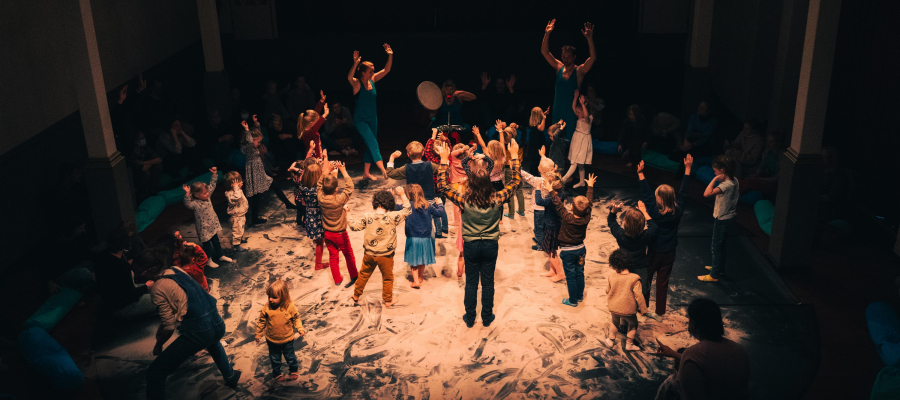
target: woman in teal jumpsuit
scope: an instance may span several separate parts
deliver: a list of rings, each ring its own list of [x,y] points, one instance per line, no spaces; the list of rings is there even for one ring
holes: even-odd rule
[[[372,62],[362,62],[358,50],[353,53],[354,63],[348,75],[348,80],[353,89],[353,94],[357,96],[355,111],[353,118],[355,126],[365,143],[367,148],[364,154],[364,177],[371,180],[377,179],[369,173],[371,164],[375,163],[382,173],[382,177],[387,177],[377,140],[377,117],[376,100],[377,92],[374,84],[384,77],[391,70],[393,52],[390,46],[385,43],[384,48],[388,55],[388,59],[383,70],[375,72]]]

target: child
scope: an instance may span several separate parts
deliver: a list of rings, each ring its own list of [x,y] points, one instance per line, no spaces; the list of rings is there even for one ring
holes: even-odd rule
[[[569,141],[563,131],[567,125],[562,119],[558,123],[550,126],[548,133],[552,142],[549,149],[549,153],[548,157],[553,161],[556,166],[563,168],[566,162],[569,145]]]
[[[534,215],[533,218],[533,231],[534,235],[532,239],[536,244],[532,246],[532,250],[539,250],[543,239],[544,223],[544,207],[538,204],[538,194],[544,182],[544,176],[550,173],[555,173],[557,168],[553,161],[544,156],[545,152],[545,148],[541,145],[539,152],[540,161],[538,164],[538,168],[540,175],[536,177],[523,170],[521,173],[522,177],[533,189],[533,202],[532,206]]]
[[[424,147],[419,141],[412,141],[406,147],[406,152],[411,161],[410,163],[399,168],[394,168],[394,160],[402,154],[399,150],[391,154],[387,166],[387,176],[392,179],[397,180],[406,179],[407,184],[419,184],[423,192],[426,200],[430,203],[434,203],[435,195],[435,185],[433,177],[438,171],[439,165],[430,161],[423,161]],[[436,216],[432,219],[435,226],[435,238],[445,238],[441,233],[448,232],[446,225],[446,213],[443,218]]]
[[[255,337],[255,342],[259,344],[265,334],[266,341],[273,370],[273,375],[276,381],[295,380],[299,379],[299,363],[292,344],[295,339],[294,328],[300,337],[304,336],[306,332],[301,320],[300,315],[293,303],[286,283],[281,280],[276,280],[267,288],[268,304],[260,310]],[[281,361],[282,355],[287,363],[290,373],[289,377],[285,378],[281,371]]]
[[[418,289],[422,282],[422,271],[426,265],[435,263],[434,236],[432,229],[432,219],[436,216],[446,215],[441,198],[435,198],[434,203],[430,204],[425,198],[422,188],[417,184],[407,184],[406,188],[412,207],[412,211],[405,224],[406,242],[404,259],[411,267],[413,280],[411,287]]]
[[[304,113],[300,114],[297,126],[298,137],[301,142],[308,140],[311,142],[307,152],[312,152],[316,158],[322,158],[322,153],[321,141],[319,131],[329,114],[330,108],[326,107],[325,100],[326,97],[322,91],[320,91],[321,98],[316,105],[314,110],[308,110]]]
[[[251,225],[267,223],[267,219],[259,216],[259,205],[260,195],[268,191],[272,183],[272,178],[267,175],[260,155],[259,147],[263,138],[256,115],[253,115],[254,126],[252,131],[246,121],[241,122],[244,129],[243,138],[241,142],[241,151],[246,157],[245,177],[247,178],[246,183],[246,195],[248,199],[249,209],[252,218]]]
[[[449,173],[449,181],[454,192],[459,193],[464,193],[466,189],[467,178],[465,169],[463,167],[463,159],[470,157],[474,154],[475,146],[471,147],[463,143],[459,143],[454,146],[450,154]],[[462,214],[461,210],[456,204],[451,202],[452,207],[454,211],[454,224],[457,228],[456,235],[456,247],[459,253],[457,264],[457,273],[458,279],[462,277],[464,269],[464,241],[462,233]]]
[[[302,200],[301,190],[300,190],[303,172],[307,167],[307,166],[318,162],[319,159],[312,157],[312,154],[315,150],[314,142],[310,142],[309,150],[305,159],[300,161],[295,161],[288,169],[291,181],[295,184],[293,192],[297,210],[296,219],[296,224],[302,226],[304,217],[306,210]]]
[[[506,217],[512,219],[515,206],[518,203],[518,214],[523,217],[525,213],[524,194],[521,184],[515,189],[515,197],[511,196],[508,202],[508,212],[503,214]],[[515,141],[521,145],[518,135],[518,125],[512,122],[510,125],[499,132],[500,142],[501,146],[506,148],[506,142]],[[508,150],[505,150],[505,159],[508,161],[504,163],[503,170],[503,180],[504,184],[508,184],[512,178],[511,161],[512,157]],[[524,147],[519,147],[518,154],[518,159],[523,161],[524,153]],[[513,201],[515,198],[516,202]]]
[[[539,164],[543,157],[539,155],[539,150],[545,147],[545,135],[547,116],[549,112],[549,108],[545,111],[538,107],[534,107],[531,112],[529,120],[529,127],[527,131],[527,144],[529,165],[527,169],[528,172],[535,175],[539,174]]]
[[[712,166],[715,176],[704,191],[704,197],[715,197],[714,220],[711,251],[712,255],[712,265],[705,268],[710,271],[708,275],[697,276],[699,280],[706,282],[717,282],[720,277],[724,275],[726,263],[726,241],[729,229],[736,214],[736,207],[740,196],[738,179],[734,177],[737,162],[731,157],[719,156],[713,161]]]
[[[550,195],[542,196],[540,189],[536,189],[534,194],[535,202],[544,208],[544,231],[540,248],[549,257],[550,267],[550,271],[541,274],[539,276],[550,277],[553,282],[558,282],[565,278],[561,262],[556,253],[559,246],[558,236],[560,231],[561,218],[552,202]],[[559,191],[562,187],[559,175],[554,172],[550,172],[544,178],[544,182],[543,187],[551,187]]]
[[[656,224],[648,213],[643,201],[638,201],[638,209],[628,209],[624,214],[624,229],[618,224],[617,215],[621,208],[622,204],[615,204],[611,206],[607,219],[608,226],[619,247],[627,252],[632,266],[631,271],[636,273],[641,277],[642,293],[646,305],[649,306],[649,297],[651,277],[649,273],[647,252],[649,243],[655,239],[657,228]],[[645,224],[648,226],[645,231]]]
[[[207,255],[199,245],[187,242],[183,242],[180,252],[175,255],[175,260],[174,265],[180,268],[192,278],[200,284],[205,291],[209,291],[208,283],[205,276],[205,268],[209,262]]]
[[[344,178],[345,188],[341,193],[336,193],[338,185],[338,180],[332,173],[333,169],[319,179],[317,185],[317,199],[321,213],[321,218],[324,229],[324,240],[329,252],[330,268],[336,285],[340,285],[343,279],[340,273],[339,264],[339,251],[343,253],[350,277],[350,281],[345,285],[346,289],[354,285],[358,276],[354,255],[347,232],[347,211],[345,207],[349,200],[354,188],[353,181],[349,176],[343,163],[336,163],[338,169]],[[325,167],[331,167],[326,162]]]
[[[584,170],[584,164],[592,164],[592,156],[593,152],[591,135],[590,131],[593,118],[588,112],[583,95],[579,95],[578,90],[576,90],[572,105],[574,111],[577,118],[576,129],[571,139],[568,157],[571,163],[570,168],[563,178],[563,182],[568,182],[577,168],[580,180],[572,188],[578,188],[585,185]]]
[[[559,258],[562,262],[565,273],[569,297],[562,300],[563,304],[575,307],[583,300],[584,282],[584,264],[586,252],[584,243],[587,227],[591,219],[593,192],[593,186],[596,180],[596,175],[590,175],[586,181],[588,186],[586,196],[578,196],[573,199],[572,211],[567,210],[564,202],[559,198],[557,191],[552,188],[548,181],[544,182],[544,190],[548,192],[554,205],[562,220],[559,236],[560,249]]]
[[[639,161],[637,170],[643,199],[648,213],[657,224],[657,233],[651,241],[648,247],[648,256],[647,285],[648,286],[656,273],[656,314],[665,315],[668,283],[675,259],[677,243],[678,226],[684,213],[684,208],[693,160],[689,153],[684,160],[685,171],[680,188],[676,196],[675,189],[668,185],[661,185],[652,193],[643,173],[644,163]],[[645,286],[644,292],[649,294],[650,288]]]
[[[625,250],[617,249],[609,255],[609,266],[614,269],[615,273],[609,275],[607,292],[608,308],[611,315],[611,322],[606,329],[606,337],[604,341],[609,347],[614,347],[619,324],[622,320],[628,324],[625,351],[636,351],[641,349],[633,344],[638,323],[636,313],[640,312],[650,318],[659,319],[657,315],[648,311],[642,296],[640,277],[636,274],[630,272],[631,263]]]
[[[187,208],[194,211],[195,223],[196,230],[202,247],[206,254],[212,258],[210,266],[214,268],[218,266],[218,262],[234,262],[231,258],[224,256],[221,247],[217,234],[221,227],[217,216],[209,199],[216,186],[217,178],[217,168],[213,167],[209,169],[212,173],[211,180],[209,185],[201,182],[195,182],[190,186],[182,185],[185,192],[184,203]]]
[[[240,174],[236,171],[231,171],[226,174],[226,185],[231,189],[225,192],[228,203],[228,207],[227,211],[230,217],[232,229],[232,242],[233,250],[237,252],[244,252],[247,250],[242,248],[244,228],[246,220],[245,215],[249,208],[247,200],[242,190],[243,182]]]
[[[444,133],[438,133],[437,128],[432,128],[432,137],[425,143],[424,158],[434,165],[440,165],[440,160],[435,150],[435,147],[450,146],[451,143]],[[436,231],[436,236],[442,237],[449,234],[449,224],[448,217],[434,218],[436,228],[439,221],[441,224],[441,229]],[[445,197],[436,190],[435,197],[440,198],[442,202],[446,202]],[[434,173],[433,178],[436,188],[438,183],[438,175]],[[454,148],[460,147],[461,143],[457,143]],[[458,134],[454,141],[458,142]]]
[[[410,203],[401,187],[397,187],[395,191],[401,196],[403,207],[400,211],[388,211],[395,209],[395,200],[390,191],[382,190],[373,195],[372,205],[374,212],[367,213],[361,218],[349,220],[349,225],[352,231],[364,231],[364,245],[365,253],[359,275],[352,298],[357,304],[369,278],[376,267],[381,271],[383,283],[382,299],[384,307],[389,308],[394,302],[392,291],[393,287],[393,258],[396,247],[396,229],[411,213]]]
[[[492,185],[497,192],[504,188],[503,179],[503,167],[506,163],[506,151],[505,146],[496,140],[491,140],[489,143],[485,144],[480,134],[480,130],[475,126],[472,127],[473,134],[481,147],[484,149],[484,155],[494,161],[494,165],[490,171],[490,180]],[[502,129],[500,127],[505,127],[504,123],[498,121],[498,131]]]
[[[324,240],[324,230],[321,216],[321,212],[318,201],[317,185],[322,175],[322,165],[319,163],[310,163],[302,173],[298,187],[300,198],[305,206],[305,215],[303,219],[303,225],[309,238],[315,242],[315,270],[320,270],[325,268],[329,265],[322,263],[322,255]],[[326,153],[323,163],[328,164]]]

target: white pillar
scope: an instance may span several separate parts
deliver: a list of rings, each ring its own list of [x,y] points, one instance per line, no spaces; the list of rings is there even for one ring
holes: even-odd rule
[[[224,70],[224,66],[220,35],[218,18],[215,0],[197,0],[198,13],[199,17],[201,36],[206,68],[207,72],[219,72]]]
[[[697,68],[704,68],[708,67],[711,38],[711,32],[713,16],[714,0],[695,0],[694,5],[690,49],[690,66]]]

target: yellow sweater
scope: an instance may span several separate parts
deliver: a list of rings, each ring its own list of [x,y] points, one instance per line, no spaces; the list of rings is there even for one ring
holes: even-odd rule
[[[300,315],[292,303],[285,309],[280,308],[272,309],[268,304],[261,309],[256,331],[255,339],[261,339],[264,335],[270,343],[283,344],[293,340],[294,334],[294,328],[303,335],[306,332],[300,319]]]

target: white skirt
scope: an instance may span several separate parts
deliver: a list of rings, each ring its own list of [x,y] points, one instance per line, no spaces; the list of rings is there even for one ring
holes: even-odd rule
[[[570,162],[574,164],[591,164],[593,152],[592,145],[592,139],[590,133],[577,131],[573,133],[570,145],[568,157]]]

